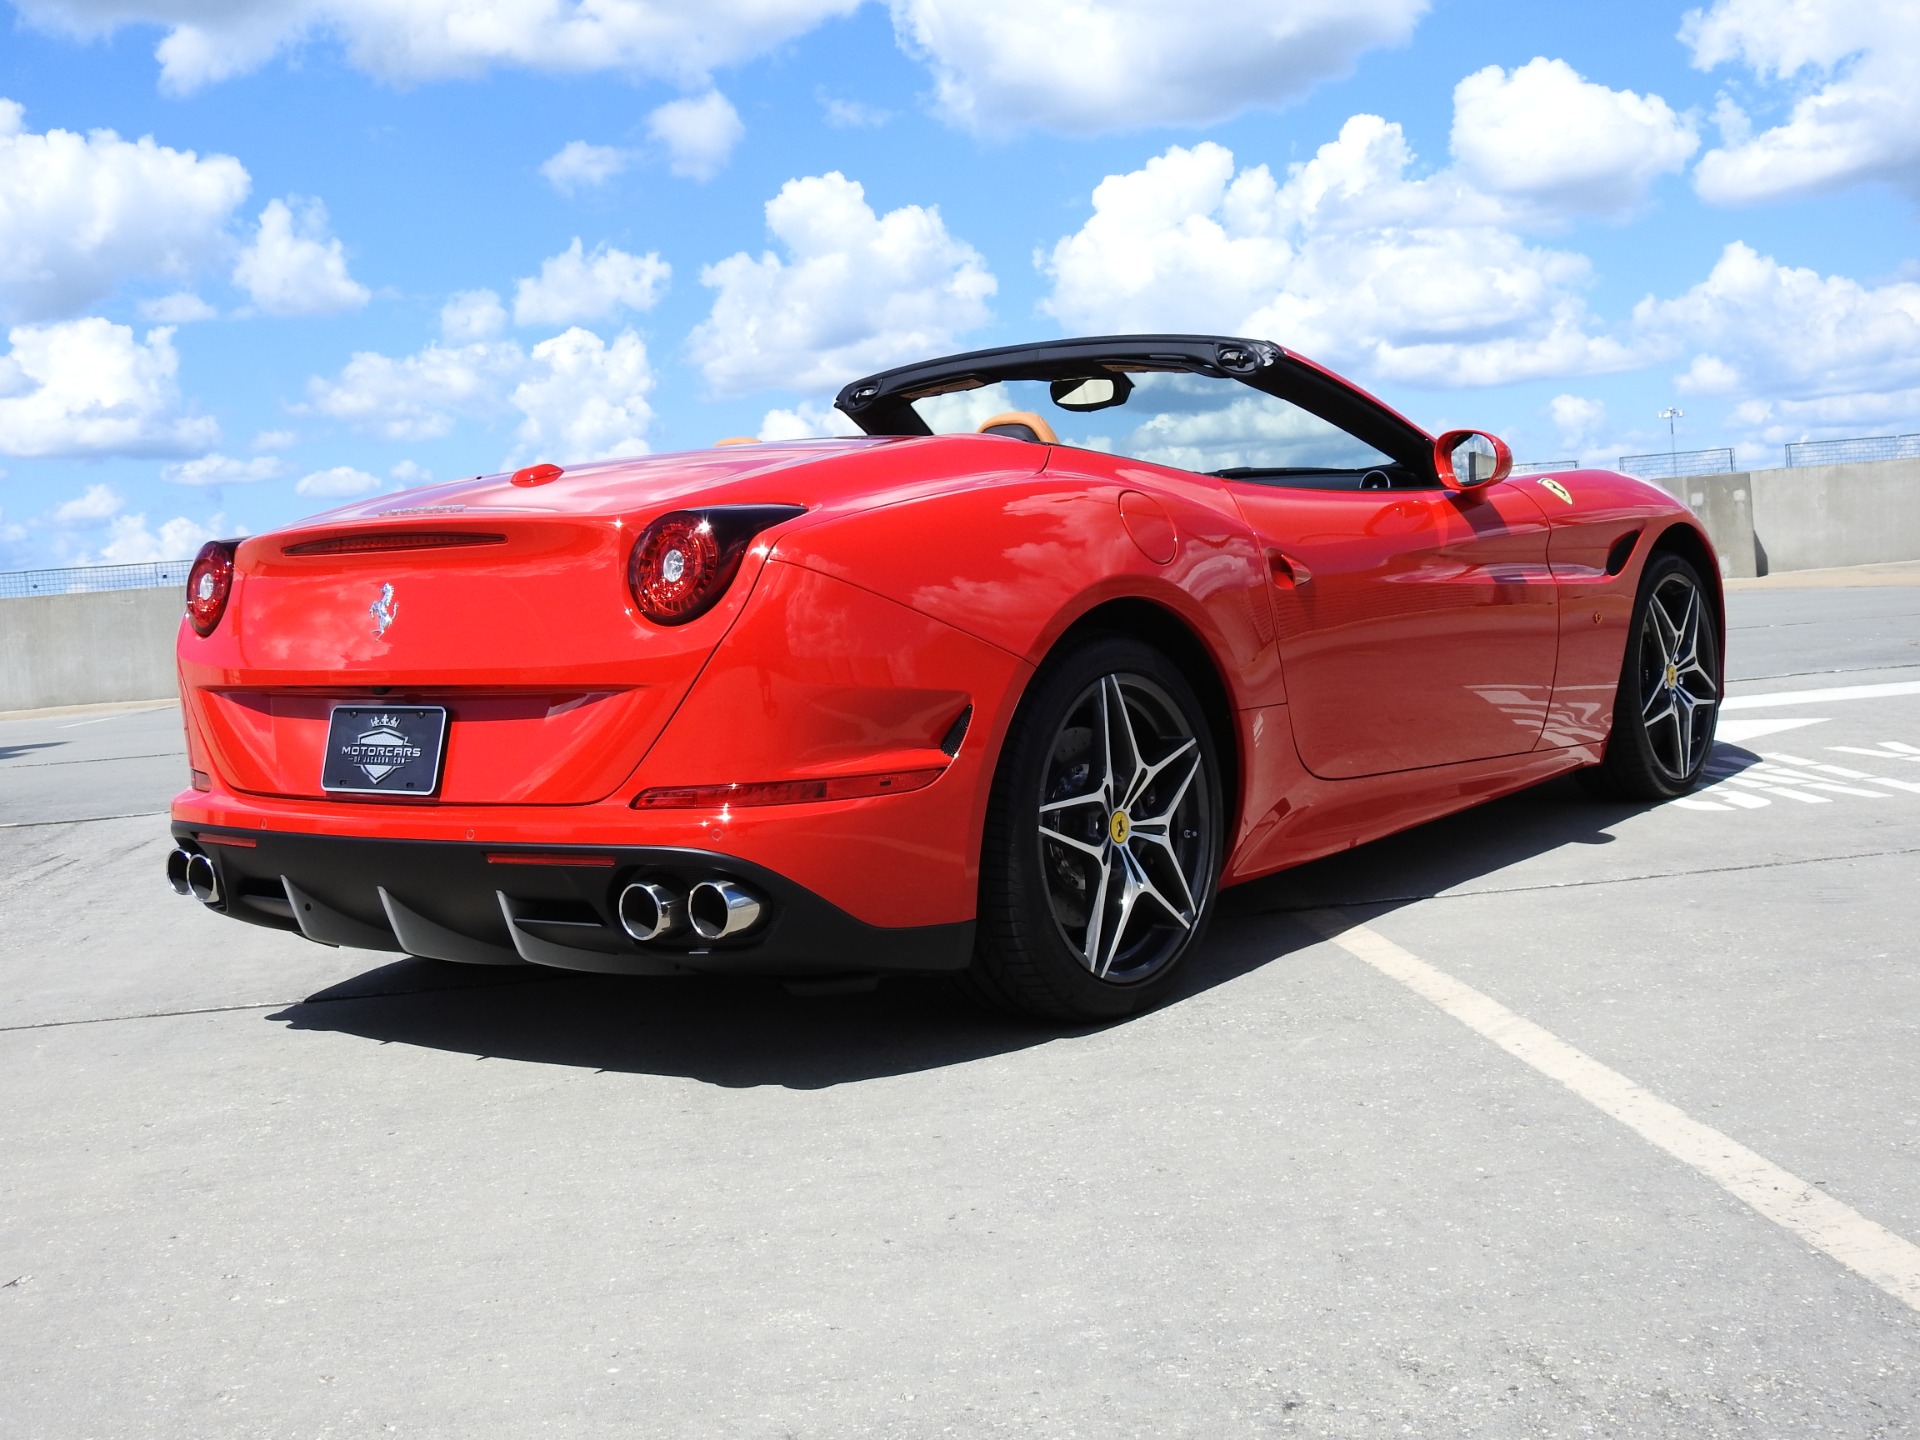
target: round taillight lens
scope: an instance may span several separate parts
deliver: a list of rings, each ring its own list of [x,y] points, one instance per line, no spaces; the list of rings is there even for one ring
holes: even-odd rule
[[[737,565],[737,557],[723,556],[722,547],[708,518],[689,512],[675,512],[657,519],[642,532],[633,549],[629,564],[629,582],[638,608],[650,621],[665,625],[686,623],[706,611],[720,596]]]
[[[203,637],[210,635],[217,626],[226,608],[231,589],[235,545],[231,542],[214,541],[203,546],[190,570],[187,585],[187,618],[197,634]]]

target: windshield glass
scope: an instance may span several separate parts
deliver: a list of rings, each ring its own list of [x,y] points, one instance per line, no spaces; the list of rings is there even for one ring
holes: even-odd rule
[[[935,434],[972,432],[997,415],[1025,411],[1047,422],[1062,445],[1122,455],[1199,472],[1367,469],[1392,463],[1388,456],[1301,407],[1238,382],[1189,373],[1138,371],[1131,373],[1132,393],[1118,406],[1085,413],[1063,409],[1052,401],[1048,381],[1005,380],[977,389],[914,399],[911,407]]]

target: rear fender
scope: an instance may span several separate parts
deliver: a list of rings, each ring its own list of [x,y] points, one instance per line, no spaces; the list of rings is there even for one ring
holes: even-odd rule
[[[1211,652],[1236,709],[1283,700],[1264,566],[1253,535],[1238,518],[1166,490],[1152,497],[1172,523],[1173,556],[1162,564],[1147,554],[1123,525],[1119,504],[1122,492],[1144,488],[1113,481],[1039,475],[1026,480],[931,496],[795,529],[779,537],[776,557],[868,589],[1038,665],[1066,631],[1097,607],[1126,597],[1150,601],[1176,614]]]

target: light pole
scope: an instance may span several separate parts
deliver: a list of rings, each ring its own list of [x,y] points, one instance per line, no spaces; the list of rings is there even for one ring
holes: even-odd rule
[[[1677,407],[1671,406],[1659,412],[1659,418],[1667,420],[1669,424],[1670,434],[1670,458],[1676,453],[1675,422],[1680,418],[1684,418],[1684,412]]]

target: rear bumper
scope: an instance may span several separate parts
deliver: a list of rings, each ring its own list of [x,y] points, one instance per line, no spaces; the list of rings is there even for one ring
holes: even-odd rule
[[[750,861],[705,850],[665,846],[568,846],[375,839],[226,828],[176,822],[171,830],[181,849],[208,856],[220,881],[212,908],[236,919],[302,934],[318,942],[479,964],[528,965],[623,974],[707,973],[780,976],[950,972],[970,963],[974,922],[886,928],[862,922],[798,882]],[[631,939],[618,923],[616,899],[635,880],[662,884],[680,893],[709,878],[746,886],[762,903],[761,919],[750,931],[710,942],[687,931],[643,944]]]

